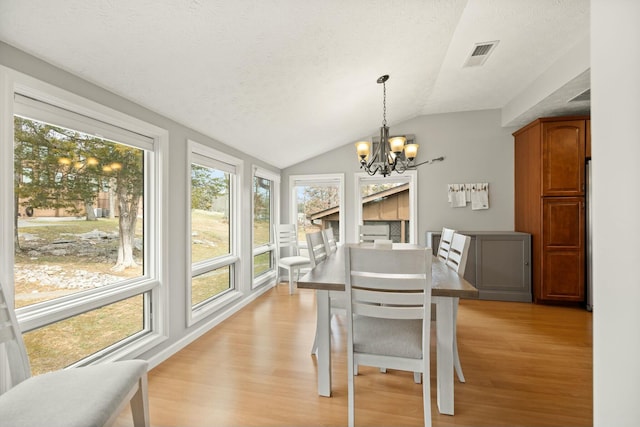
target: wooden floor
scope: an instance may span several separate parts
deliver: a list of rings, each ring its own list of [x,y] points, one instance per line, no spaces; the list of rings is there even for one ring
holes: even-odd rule
[[[151,426],[344,426],[347,420],[347,390],[344,318],[334,316],[332,325],[333,365],[333,398],[319,397],[316,391],[316,358],[310,354],[315,328],[315,295],[313,291],[301,290],[291,297],[285,284],[281,284],[150,372],[148,377]],[[501,302],[465,300],[460,303],[458,322],[459,352],[467,383],[455,383],[455,416],[439,415],[435,401],[435,349],[432,342],[431,396],[433,426],[592,426],[592,314],[582,309]],[[423,426],[421,387],[413,382],[411,373],[390,370],[385,375],[373,368],[361,367],[356,382],[356,425],[371,426]],[[117,427],[131,425],[130,411],[126,409],[115,423]]]

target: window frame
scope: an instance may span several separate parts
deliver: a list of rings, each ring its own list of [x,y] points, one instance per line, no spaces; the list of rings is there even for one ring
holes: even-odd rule
[[[162,191],[168,184],[167,174],[168,160],[162,154],[168,150],[168,131],[96,102],[6,67],[0,66],[0,138],[3,142],[0,146],[1,181],[9,184],[0,186],[0,200],[3,206],[0,210],[0,266],[2,270],[0,278],[9,290],[9,297],[13,302],[14,288],[13,274],[15,265],[13,236],[14,228],[14,190],[13,161],[14,115],[30,110],[41,110],[33,119],[45,121],[51,117],[66,117],[61,125],[72,123],[72,129],[129,144],[131,135],[137,135],[147,139],[149,143],[131,144],[144,150],[145,167],[144,192],[145,221],[143,225],[145,234],[144,273],[139,277],[125,280],[104,288],[70,295],[17,309],[16,316],[23,332],[34,330],[67,318],[73,317],[137,295],[143,295],[145,308],[144,319],[144,330],[77,362],[71,366],[89,365],[98,361],[126,359],[136,357],[167,339],[167,320],[168,308],[166,287],[162,285],[167,274],[167,269],[160,260],[167,257],[166,245],[162,244],[167,234],[167,224],[160,220],[166,217],[168,206],[165,198],[161,197]],[[21,97],[31,100],[26,105]]]
[[[353,241],[358,242],[360,238],[359,233],[359,226],[363,224],[362,213],[362,200],[360,194],[361,185],[380,183],[390,183],[394,182],[401,183],[409,183],[409,211],[410,215],[409,226],[409,232],[410,244],[418,244],[418,211],[417,213],[418,202],[417,198],[418,192],[417,186],[418,182],[418,170],[409,170],[401,174],[394,174],[388,177],[374,176],[359,172],[354,174],[354,190],[355,208],[353,211],[353,219],[355,226],[353,232]]]
[[[281,178],[279,174],[270,171],[256,166],[254,166],[252,179],[259,178],[266,179],[272,182],[272,188],[270,196],[270,222],[269,227],[271,239],[269,243],[254,247],[254,243],[253,226],[255,222],[255,210],[253,192],[251,199],[251,243],[252,252],[250,269],[252,280],[251,288],[253,289],[269,283],[275,283],[277,273],[276,268],[275,251],[276,247],[274,242],[273,227],[279,217],[280,193],[280,186]],[[271,262],[272,268],[256,277],[253,276],[255,260],[255,256],[271,252]]]
[[[188,138],[187,143],[187,151],[186,214],[186,258],[187,264],[186,293],[186,324],[190,326],[218,311],[228,304],[241,298],[242,294],[243,272],[241,266],[241,257],[242,181],[244,161],[240,159]],[[229,254],[192,264],[192,249],[191,235],[192,231],[191,210],[191,175],[192,165],[197,157],[200,161],[196,164],[201,164],[202,160],[206,160],[206,166],[230,172],[230,226],[229,230],[230,245]],[[226,266],[230,266],[230,279],[232,283],[229,289],[221,293],[203,301],[194,307],[191,302],[192,296],[192,279],[199,275],[207,273]]]

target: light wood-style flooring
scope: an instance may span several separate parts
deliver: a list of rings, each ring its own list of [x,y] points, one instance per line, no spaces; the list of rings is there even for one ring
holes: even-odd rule
[[[151,426],[226,426],[344,426],[347,420],[347,390],[344,318],[335,315],[332,322],[333,368],[333,398],[318,397],[316,386],[316,359],[310,353],[315,331],[315,293],[302,289],[290,297],[286,284],[281,284],[223,323],[148,373]],[[461,300],[458,321],[459,352],[467,383],[455,382],[455,416],[438,414],[435,398],[435,346],[432,338],[431,398],[433,426],[592,426],[592,314],[582,309],[520,303]],[[423,426],[421,386],[413,382],[412,373],[390,370],[384,375],[374,368],[361,367],[356,382],[356,424],[365,426]],[[116,426],[131,426],[130,410],[125,410],[118,419]]]

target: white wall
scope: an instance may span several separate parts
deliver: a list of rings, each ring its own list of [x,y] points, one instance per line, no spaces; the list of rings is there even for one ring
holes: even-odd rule
[[[591,47],[592,69],[591,73],[594,235],[594,324],[594,426],[640,426],[640,279],[634,267],[640,259],[640,203],[637,188],[640,183],[640,140],[638,126],[640,119],[640,25],[640,2],[636,0],[591,0]]]
[[[445,155],[445,161],[421,166],[418,170],[418,213],[419,217],[418,226],[419,243],[423,244],[425,231],[439,230],[445,225],[459,230],[474,231],[512,231],[514,224],[513,190],[514,186],[514,154],[512,134],[517,128],[502,128],[500,110],[478,111],[421,116],[396,125],[390,125],[391,134],[416,134],[416,142],[420,145],[418,162]],[[353,142],[334,150],[283,170],[282,194],[288,194],[288,175],[346,172],[345,184],[346,188],[347,236],[352,236],[355,225],[350,213],[355,209],[353,189],[354,173],[360,171]],[[469,203],[466,208],[451,208],[447,200],[447,183],[488,182],[490,186],[490,210],[472,211]],[[289,209],[288,200],[282,199],[282,221],[288,221]]]

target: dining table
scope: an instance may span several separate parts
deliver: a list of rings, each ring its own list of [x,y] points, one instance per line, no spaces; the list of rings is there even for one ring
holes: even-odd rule
[[[437,404],[439,412],[443,414],[454,415],[454,374],[453,345],[455,337],[454,324],[454,298],[478,298],[478,290],[470,283],[446,265],[445,261],[433,256],[432,269],[432,301],[435,305],[436,311],[435,329],[436,327]],[[318,375],[317,386],[319,395],[331,397],[331,342],[330,335],[331,323],[330,292],[344,292],[346,273],[345,269],[346,245],[340,245],[336,251],[298,280],[297,284],[298,288],[316,290],[317,322],[317,363]],[[393,243],[392,248],[396,250],[419,248],[425,248],[416,244]],[[351,244],[351,246],[374,246],[370,243]],[[426,377],[423,381],[430,380]]]

